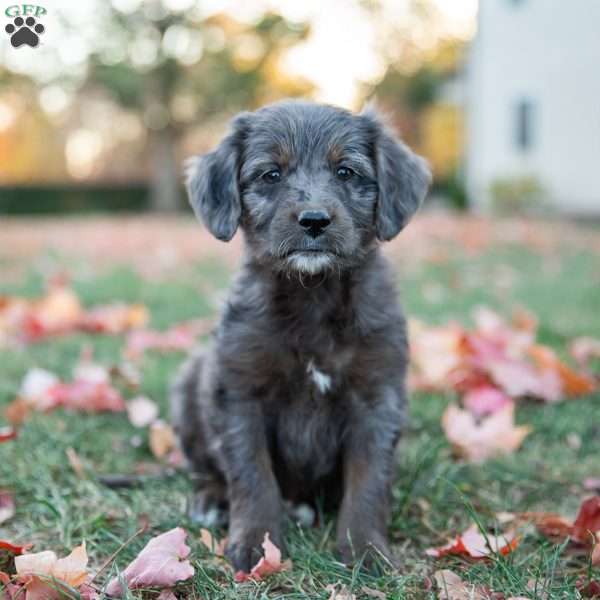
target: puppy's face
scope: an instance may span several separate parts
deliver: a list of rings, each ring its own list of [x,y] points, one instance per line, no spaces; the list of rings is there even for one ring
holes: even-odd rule
[[[192,206],[211,232],[220,239],[229,240],[241,224],[250,248],[256,259],[278,271],[313,274],[344,269],[358,264],[376,239],[389,240],[399,232],[419,206],[426,192],[430,177],[425,163],[392,137],[372,114],[355,115],[335,107],[296,102],[285,102],[266,107],[254,113],[244,113],[234,120],[231,133],[216,150],[194,163],[188,184]]]

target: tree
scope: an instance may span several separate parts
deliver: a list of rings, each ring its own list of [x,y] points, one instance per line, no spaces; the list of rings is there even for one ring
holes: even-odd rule
[[[159,0],[148,0],[132,12],[124,13],[108,4],[103,7],[103,32],[90,59],[86,88],[103,88],[122,106],[140,113],[148,130],[150,193],[152,207],[158,210],[174,210],[180,206],[180,175],[178,166],[177,147],[184,131],[193,123],[216,118],[282,95],[294,96],[306,94],[311,88],[306,82],[285,79],[278,72],[278,63],[285,50],[305,37],[308,31],[306,25],[290,23],[277,14],[266,14],[255,24],[243,24],[224,14],[203,18],[193,11],[168,11]]]

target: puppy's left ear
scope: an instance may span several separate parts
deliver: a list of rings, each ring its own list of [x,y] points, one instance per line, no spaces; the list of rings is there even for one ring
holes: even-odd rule
[[[373,133],[378,186],[378,194],[375,225],[377,238],[382,241],[391,240],[405,227],[422,203],[427,193],[431,180],[431,173],[426,160],[412,152],[405,144],[399,141],[373,110],[369,109],[361,115],[369,122]]]
[[[215,150],[203,156],[191,159],[187,171],[187,187],[190,203],[196,215],[217,239],[228,241],[233,237],[238,227],[242,211],[239,187],[239,164],[250,117],[250,113],[241,113],[232,121],[230,133],[224,138]]]

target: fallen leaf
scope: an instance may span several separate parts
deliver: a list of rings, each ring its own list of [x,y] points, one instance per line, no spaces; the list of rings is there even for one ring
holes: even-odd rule
[[[19,394],[19,398],[28,404],[32,409],[40,411],[48,411],[60,407],[70,410],[89,412],[119,412],[125,410],[125,402],[120,392],[111,385],[109,371],[102,366],[87,361],[75,365],[73,381],[66,383],[60,381],[56,375],[43,369],[35,368],[27,372],[23,380]]]
[[[250,573],[240,571],[235,574],[235,581],[239,583],[250,580],[260,580],[266,576],[292,568],[291,560],[281,561],[281,552],[279,548],[270,541],[269,533],[266,531],[262,547],[263,547],[264,555],[252,569]]]
[[[440,547],[427,549],[426,554],[433,557],[439,558],[449,554],[466,556],[477,559],[487,558],[492,554],[499,554],[506,555],[516,549],[518,542],[514,532],[508,532],[500,536],[497,536],[489,534],[483,535],[477,525],[473,524],[463,533],[456,538],[445,545]]]
[[[76,548],[66,557],[59,559],[55,553],[51,551],[20,555],[15,558],[15,567],[18,579],[26,590],[26,596],[28,600],[48,600],[63,597],[63,584],[75,589],[84,584],[88,576],[87,569],[88,558],[84,543]]]
[[[175,434],[171,426],[161,420],[156,420],[151,424],[149,432],[149,442],[150,448],[154,456],[159,459],[163,459],[176,448],[177,443]]]
[[[201,541],[211,552],[217,556],[224,556],[227,539],[225,538],[219,540],[212,535],[207,529],[203,528],[200,531],[200,537]]]
[[[187,534],[183,528],[175,528],[150,540],[134,561],[122,572],[120,578],[112,578],[105,591],[112,596],[121,597],[124,593],[122,582],[130,589],[134,589],[151,587],[160,589],[172,587],[175,583],[189,579],[194,575],[194,569],[187,558],[190,553],[190,548],[185,543]]]
[[[593,496],[583,501],[573,525],[572,537],[576,540],[583,543],[589,543],[592,537],[595,533],[600,531],[600,496]]]
[[[50,336],[72,333],[76,331],[84,331],[92,333],[120,333],[145,325],[148,319],[147,309],[141,305],[128,305],[120,303],[94,307],[88,310],[84,310],[76,293],[63,282],[51,284],[45,296],[35,299],[5,296],[0,298],[0,342],[5,345],[35,342]]]
[[[465,582],[457,574],[449,569],[435,571],[434,575],[435,581],[439,591],[439,600],[491,600],[491,596],[482,588]]]
[[[194,347],[199,336],[208,333],[213,325],[213,321],[208,319],[199,319],[197,320],[180,323],[165,331],[159,331],[147,329],[141,329],[130,333],[127,339],[124,354],[131,359],[137,359],[147,351],[152,350],[162,352],[187,351]]]
[[[5,540],[0,539],[0,551],[5,551],[14,555],[18,556],[32,547],[32,544],[15,545]]]
[[[600,598],[600,580],[590,580],[582,577],[577,580],[575,586],[577,590],[578,590],[582,597],[587,598]]]
[[[17,431],[12,427],[0,427],[0,443],[7,442],[17,438]]]
[[[79,478],[85,478],[85,469],[80,457],[73,447],[68,447],[65,452],[69,463],[71,467],[75,473]]]
[[[514,406],[511,404],[491,415],[477,421],[471,413],[453,405],[448,406],[442,417],[442,427],[447,437],[459,455],[472,462],[482,462],[489,458],[500,454],[513,452],[520,447],[524,439],[530,432],[531,428],[527,426],[514,426]]]
[[[409,323],[409,332],[412,364],[417,370],[419,375],[418,379],[420,383],[419,387],[426,389],[431,388],[435,389],[446,384],[449,374],[460,365],[462,359],[460,350],[462,337],[462,331],[457,327],[452,326],[436,328],[428,328],[418,321],[412,320]]]
[[[139,396],[127,402],[127,412],[130,423],[135,427],[140,428],[146,427],[156,420],[159,414],[158,405],[150,399],[144,396]]]
[[[462,399],[463,406],[476,417],[481,417],[489,414],[493,414],[501,410],[507,406],[512,405],[513,401],[506,393],[492,386],[487,385],[477,387],[467,392]]]
[[[149,318],[148,311],[145,306],[139,304],[127,305],[123,303],[111,303],[113,304],[95,307],[80,317],[78,324],[79,328],[86,332],[118,334],[145,326]]]
[[[556,513],[548,512],[529,512],[519,513],[515,516],[516,520],[532,522],[542,534],[552,539],[559,540],[571,537],[574,542],[586,545],[594,544],[594,538],[600,530],[600,496],[592,496],[582,502],[575,520],[572,521]]]
[[[0,524],[4,523],[13,517],[15,513],[15,506],[14,497],[13,493],[7,490],[0,490]]]
[[[23,424],[28,417],[31,411],[31,407],[25,399],[21,398],[16,398],[5,407],[4,414],[6,419],[12,426],[19,426]]]
[[[525,512],[517,515],[517,520],[528,521],[533,523],[540,533],[552,539],[563,539],[572,534],[572,522],[556,513],[548,512]]]
[[[586,395],[592,393],[597,387],[596,383],[589,377],[575,371],[559,360],[555,352],[546,346],[536,345],[529,348],[529,353],[540,368],[548,369],[557,373],[561,380],[566,394],[570,396]]]

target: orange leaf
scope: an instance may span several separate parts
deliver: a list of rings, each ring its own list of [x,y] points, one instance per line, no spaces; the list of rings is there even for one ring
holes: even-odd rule
[[[514,532],[508,532],[500,536],[490,535],[483,535],[476,524],[470,526],[467,530],[446,545],[440,547],[427,549],[425,554],[438,558],[449,554],[466,556],[477,559],[486,558],[495,553],[505,555],[513,551],[518,545],[518,540],[515,536]]]
[[[575,396],[589,394],[593,392],[596,388],[595,382],[589,377],[583,374],[578,373],[559,360],[555,352],[550,348],[540,345],[534,345],[529,348],[529,354],[540,368],[552,370],[558,374],[561,380],[565,393],[570,396]]]

